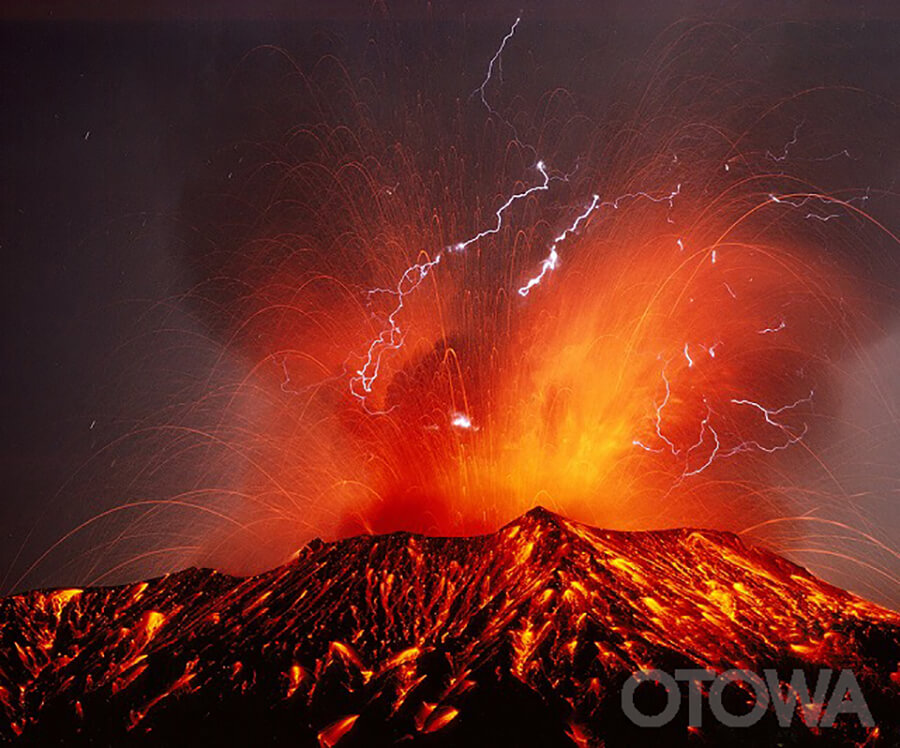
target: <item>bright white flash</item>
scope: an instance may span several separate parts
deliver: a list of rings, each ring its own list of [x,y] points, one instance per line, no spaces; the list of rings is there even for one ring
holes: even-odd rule
[[[476,430],[468,416],[463,413],[456,412],[452,415],[451,424],[454,427],[465,430]]]
[[[533,287],[539,284],[547,273],[557,268],[559,260],[557,245],[578,229],[579,224],[587,218],[598,206],[600,198],[595,193],[591,203],[585,211],[576,218],[572,224],[556,237],[550,248],[548,255],[542,262],[540,272],[535,276],[528,280],[526,284],[518,289],[518,293],[524,297],[528,295]]]

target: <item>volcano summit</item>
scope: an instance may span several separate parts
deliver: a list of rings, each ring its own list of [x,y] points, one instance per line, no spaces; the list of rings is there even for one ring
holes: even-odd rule
[[[816,579],[804,569],[765,550],[748,547],[734,534],[690,529],[638,532],[605,531],[577,524],[538,507],[494,534],[467,538],[435,538],[403,533],[308,544],[291,563],[258,576],[239,578],[196,568],[145,582],[116,587],[27,592],[0,601],[0,738],[24,744],[217,745],[368,746],[410,742],[423,745],[798,745],[900,745],[896,715],[900,705],[900,616]],[[654,729],[637,727],[622,712],[622,686],[633,673],[646,668],[672,672],[677,668],[775,670],[785,683],[801,667],[814,687],[820,669],[853,671],[878,727],[841,715],[833,728],[808,727],[798,716],[788,727],[780,726],[772,709],[750,729],[727,728],[710,718],[705,690],[703,727],[689,726],[686,705],[668,725]],[[658,712],[659,690],[648,684],[635,693],[643,711]],[[746,711],[746,693],[734,684],[724,694],[731,711]]]

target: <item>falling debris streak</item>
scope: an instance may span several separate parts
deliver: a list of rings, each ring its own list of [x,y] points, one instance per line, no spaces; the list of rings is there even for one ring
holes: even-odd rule
[[[312,544],[288,565],[246,580],[195,568],[138,585],[22,594],[1,600],[0,739],[64,736],[77,729],[117,744],[131,735],[185,735],[184,714],[210,712],[227,726],[230,699],[260,700],[272,725],[283,725],[298,741],[311,736],[323,746],[334,746],[351,733],[364,742],[379,743],[378,735],[446,734],[450,740],[496,679],[511,678],[538,697],[563,732],[574,719],[586,745],[597,746],[609,728],[597,715],[618,690],[598,685],[616,683],[638,668],[671,668],[674,662],[721,671],[749,663],[812,667],[851,667],[868,688],[897,667],[888,653],[900,648],[900,616],[828,585],[779,556],[746,546],[733,534],[689,529],[631,533],[598,530],[537,509],[489,536],[449,539],[397,534]],[[571,694],[568,710],[556,713],[555,694]],[[882,650],[876,650],[871,631],[879,631]]]
[[[495,212],[496,223],[466,239],[439,250],[428,261],[413,264],[404,271],[394,288],[378,288],[369,290],[369,294],[387,294],[396,297],[396,304],[387,318],[387,325],[369,345],[362,364],[350,379],[350,392],[369,413],[381,413],[369,409],[367,401],[379,376],[385,355],[402,347],[405,337],[398,318],[405,306],[405,299],[418,288],[432,270],[438,266],[446,255],[462,253],[472,245],[489,236],[500,233],[504,227],[504,213],[517,202],[539,192],[547,191],[553,179],[568,180],[569,176],[551,177],[544,160],[537,160],[535,166],[543,181],[511,196]],[[556,237],[540,267],[540,271],[517,290],[520,296],[527,297],[533,288],[541,283],[545,276],[559,265],[558,245],[576,231],[582,222],[598,209],[607,207],[617,210],[623,202],[638,199],[645,199],[655,203],[667,203],[671,211],[674,199],[681,193],[681,183],[673,191],[664,196],[656,196],[644,191],[628,192],[610,201],[601,202],[599,195],[595,194],[586,210]],[[522,17],[517,17],[489,63],[485,77],[478,91],[481,101],[489,113],[497,117],[512,129],[515,141],[522,146],[514,127],[499,115],[486,98],[486,90],[508,41],[513,38]],[[673,222],[670,215],[666,220]]]

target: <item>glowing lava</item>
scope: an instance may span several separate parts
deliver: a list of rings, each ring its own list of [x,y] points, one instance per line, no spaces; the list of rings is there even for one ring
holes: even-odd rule
[[[197,568],[134,586],[26,593],[0,601],[0,739],[22,738],[33,743],[183,744],[202,739],[222,744],[285,740],[303,745],[384,745],[428,736],[428,745],[536,744],[550,746],[629,746],[651,744],[693,745],[698,736],[710,744],[804,744],[890,746],[900,737],[894,717],[900,700],[900,616],[828,585],[776,555],[746,546],[732,534],[690,530],[623,533],[593,529],[537,509],[490,536],[450,539],[399,534],[309,545],[289,565],[244,580]],[[661,732],[635,729],[619,710],[621,684],[638,668],[776,668],[782,680],[789,680],[792,669],[853,668],[878,727],[870,729],[843,717],[829,730],[811,731],[796,714],[791,727],[778,727],[772,711],[756,727],[732,732],[709,719],[699,732],[680,719]]]

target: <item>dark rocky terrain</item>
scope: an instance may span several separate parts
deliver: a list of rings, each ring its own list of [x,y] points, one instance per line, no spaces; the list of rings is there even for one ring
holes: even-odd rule
[[[146,582],[106,588],[28,592],[0,600],[0,740],[32,745],[207,745],[374,746],[397,743],[423,745],[867,745],[900,746],[900,616],[826,584],[778,555],[746,546],[733,534],[690,529],[641,532],[603,532],[536,509],[494,534],[468,538],[430,538],[403,533],[310,543],[290,564],[253,577],[237,578],[204,569],[190,569]],[[676,667],[775,669],[786,682],[795,666],[805,668],[813,685],[820,667],[853,669],[878,727],[865,729],[853,715],[840,716],[834,728],[808,728],[797,716],[789,728],[780,727],[771,712],[751,729],[725,729],[706,710],[702,728],[688,727],[686,702],[670,725],[656,729],[637,728],[622,714],[621,686],[633,671],[647,667],[673,672]],[[649,685],[638,689],[638,704],[649,713],[660,694]],[[743,691],[730,685],[725,694],[739,712]]]

